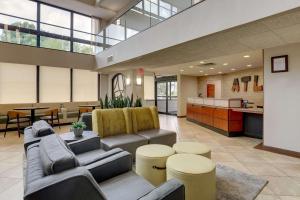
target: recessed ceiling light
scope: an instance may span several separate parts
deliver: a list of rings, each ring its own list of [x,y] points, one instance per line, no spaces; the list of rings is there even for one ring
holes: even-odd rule
[[[231,70],[233,71],[237,70],[233,68]]]
[[[252,67],[252,64],[248,64],[247,67]]]
[[[194,68],[194,66],[189,66],[190,68]]]
[[[201,71],[198,72],[203,73],[202,69]]]
[[[218,72],[218,74],[222,74],[222,72]]]
[[[216,68],[211,67],[210,70],[214,70]]]
[[[179,71],[184,72],[184,70],[182,69]]]
[[[204,74],[206,76],[209,74]]]
[[[226,66],[229,64],[227,63],[222,64],[225,66]]]
[[[250,55],[245,55],[242,57],[246,58],[250,58]]]
[[[200,61],[200,64],[204,64],[206,62],[204,61]]]

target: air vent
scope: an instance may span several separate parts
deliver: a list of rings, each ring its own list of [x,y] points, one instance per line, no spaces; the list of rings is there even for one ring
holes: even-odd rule
[[[112,55],[108,57],[107,58],[107,62],[112,62],[113,60],[113,55]]]
[[[216,63],[203,63],[205,64],[201,64],[198,66],[208,67],[216,65]]]

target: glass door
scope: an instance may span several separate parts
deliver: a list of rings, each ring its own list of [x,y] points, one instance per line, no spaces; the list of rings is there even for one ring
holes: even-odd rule
[[[175,77],[161,77],[156,79],[156,95],[155,102],[159,113],[167,114],[172,115],[177,115],[177,78]]]

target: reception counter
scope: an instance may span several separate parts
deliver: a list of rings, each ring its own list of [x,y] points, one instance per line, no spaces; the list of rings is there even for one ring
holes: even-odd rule
[[[244,113],[243,114],[243,134],[246,136],[262,139],[263,137],[263,109],[261,108],[234,108],[233,111],[240,112]]]
[[[187,105],[187,120],[194,122],[218,132],[228,136],[232,136],[241,135],[243,131],[243,113],[232,110],[235,108],[241,108],[242,99],[224,99],[202,98],[189,98]]]

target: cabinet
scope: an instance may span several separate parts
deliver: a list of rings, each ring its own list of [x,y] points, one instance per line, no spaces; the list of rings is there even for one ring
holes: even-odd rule
[[[240,112],[236,112],[229,108],[224,108],[209,106],[194,104],[188,103],[187,106],[187,119],[207,126],[221,131],[227,133],[227,135],[231,135],[235,133],[241,132],[243,129],[243,114]]]

